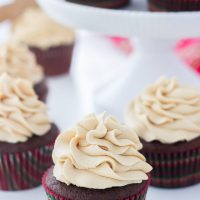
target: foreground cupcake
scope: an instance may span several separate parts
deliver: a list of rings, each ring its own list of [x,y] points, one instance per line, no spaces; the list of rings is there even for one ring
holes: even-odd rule
[[[17,42],[11,41],[0,46],[0,75],[6,72],[7,73],[13,77],[17,78],[21,78],[29,80],[33,84],[35,92],[39,97],[40,100],[45,101],[48,91],[44,76],[44,74],[42,68],[37,63],[34,54],[29,50],[27,46],[24,45]]]
[[[152,11],[199,11],[200,9],[200,0],[148,0],[149,2],[149,9]]]
[[[128,4],[129,2],[129,0],[67,0],[65,1],[70,1],[74,3],[78,3],[87,5],[99,7],[106,8],[119,8],[124,6]]]
[[[70,29],[62,26],[58,24],[52,20],[39,9],[29,9],[22,14],[15,23],[13,29],[13,38],[28,45],[31,50],[35,53],[38,63],[44,67],[45,74],[50,75],[58,75],[63,73],[68,72],[71,62],[74,44],[75,38],[75,33]]]
[[[142,146],[137,135],[124,125],[120,124],[112,117],[105,117],[103,114],[97,117],[94,115],[89,115],[81,121],[73,128],[59,135],[55,143],[53,154],[53,160],[55,165],[46,172],[43,178],[43,185],[49,199],[61,200],[87,200],[102,199],[104,200],[125,199],[144,200],[145,198],[150,181],[150,177],[149,173],[152,169],[150,165],[146,163],[145,158],[138,151]]]
[[[126,113],[126,121],[137,133],[142,140],[143,146],[142,152],[146,156],[147,160],[154,168],[152,175],[152,185],[163,187],[179,187],[191,185],[200,182],[200,158],[199,160],[200,151],[200,91],[192,87],[185,86],[178,83],[176,79],[171,79],[161,78],[158,82],[146,88],[139,97],[129,103]]]
[[[0,190],[19,190],[31,188],[40,185],[42,175],[46,169],[52,165],[51,155],[55,139],[58,134],[58,128],[53,124],[49,120],[46,107],[43,102],[39,101],[37,96],[32,88],[31,83],[25,80],[12,78],[5,74],[0,77],[0,160],[1,158],[0,167]]]

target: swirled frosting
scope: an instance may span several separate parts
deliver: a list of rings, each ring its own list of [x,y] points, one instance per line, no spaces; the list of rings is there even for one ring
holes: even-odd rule
[[[190,141],[200,136],[200,92],[198,89],[188,86],[180,85],[178,81],[174,78],[170,79],[162,78],[152,85],[147,87],[141,94],[138,98],[135,99],[130,102],[127,109],[125,118],[128,125],[132,126],[140,137],[146,141],[150,142],[156,140],[162,143],[174,143],[182,141]]]
[[[30,82],[26,80],[22,79],[15,79],[10,77],[6,74],[0,75],[0,142],[6,142],[11,143],[24,142],[34,135],[41,136],[47,133],[50,128],[50,124],[48,116],[46,107],[44,103],[38,100],[38,98],[34,91]]]
[[[25,11],[19,18],[16,22],[13,29],[13,35],[14,39],[21,41],[25,43],[30,46],[37,47],[44,49],[54,46],[69,44],[73,43],[75,39],[75,33],[69,28],[67,28],[55,22],[51,19],[43,12],[39,9],[33,9],[33,8]]]
[[[122,186],[134,183],[140,183],[144,180],[148,179],[147,173],[151,171],[151,166],[145,162],[145,158],[138,151],[142,146],[137,135],[124,125],[119,124],[112,116],[105,117],[104,114],[97,117],[95,115],[91,114],[76,125],[76,127],[59,135],[56,141],[53,153],[53,160],[55,165],[54,170],[54,175],[56,179],[68,185],[71,184],[81,187],[89,188],[102,189],[118,186]]]
[[[44,75],[41,66],[38,65],[35,58],[34,54],[29,50],[27,46],[24,45],[17,42],[11,41],[0,46],[0,74],[4,73],[5,72],[14,77],[26,79],[30,81],[34,84],[35,84],[41,81],[44,77]]]

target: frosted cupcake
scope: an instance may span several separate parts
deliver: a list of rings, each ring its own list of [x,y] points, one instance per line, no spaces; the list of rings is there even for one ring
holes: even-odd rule
[[[149,4],[149,9],[152,11],[185,11],[199,11],[200,9],[200,0],[148,0]]]
[[[152,175],[152,185],[162,187],[179,187],[191,185],[200,182],[200,160],[199,158],[200,152],[200,92],[198,89],[188,86],[182,85],[174,78],[170,79],[162,78],[156,82],[156,83],[145,88],[139,97],[130,102],[126,111],[126,121],[137,133],[142,140],[143,146],[142,152],[146,156],[147,160],[154,168]]]
[[[0,77],[0,160],[1,158],[0,167],[0,190],[21,190],[35,187],[41,184],[41,178],[44,171],[52,165],[51,155],[55,139],[58,134],[58,129],[55,124],[52,124],[49,119],[46,106],[43,102],[39,101],[37,96],[34,91],[30,82],[23,79],[14,79],[5,74]]]
[[[146,161],[143,155],[138,152],[138,151],[142,146],[137,135],[124,125],[120,124],[111,116],[106,117],[104,114],[98,116],[92,115],[87,116],[73,128],[60,134],[56,140],[53,152],[53,156],[54,166],[46,172],[43,178],[43,185],[49,199],[60,200],[60,199],[65,200],[69,199],[74,200],[87,200],[102,199],[104,200],[125,199],[144,200],[145,198],[150,181],[150,176],[149,174],[152,168]]]
[[[10,41],[0,46],[0,75],[6,72],[6,73],[15,78],[21,78],[29,80],[33,84],[35,92],[39,97],[40,100],[45,101],[47,96],[48,91],[43,72],[42,67],[37,64],[34,54],[29,50],[27,46],[19,43],[18,42]]]
[[[45,74],[50,75],[58,75],[63,73],[68,72],[71,62],[73,50],[75,39],[75,33],[70,29],[62,26],[58,24],[51,19],[39,9],[29,9],[22,14],[17,20],[14,25],[13,30],[13,38],[28,45],[31,50],[35,53],[38,63],[44,67]]]

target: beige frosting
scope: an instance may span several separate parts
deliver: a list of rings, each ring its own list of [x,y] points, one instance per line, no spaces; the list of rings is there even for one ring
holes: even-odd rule
[[[68,185],[71,184],[81,187],[89,188],[102,189],[118,186],[122,186],[134,183],[140,183],[144,180],[148,179],[147,173],[151,171],[152,167],[145,162],[145,158],[138,151],[142,146],[137,135],[124,125],[119,124],[112,116],[105,117],[104,114],[97,117],[95,115],[91,114],[76,125],[76,127],[59,135],[56,141],[53,153],[53,160],[55,165],[54,170],[54,175],[56,179]]]
[[[44,13],[41,10],[37,9],[27,9],[22,15],[16,22],[13,29],[13,37],[18,40],[24,42],[30,46],[37,47],[45,49],[54,46],[56,46],[73,43],[75,39],[75,35],[74,31],[59,24],[58,24],[51,19]]]
[[[30,82],[26,80],[22,79],[16,79],[12,78],[6,74],[0,75],[0,141],[5,142],[11,143],[24,142],[34,135],[41,136],[47,133],[50,128],[50,124],[49,119],[47,113],[47,109],[44,103],[38,100],[38,98],[34,91]]]
[[[178,82],[175,78],[169,79],[169,80],[163,77],[153,85],[149,86],[143,91],[139,97],[129,103],[128,108],[126,112],[126,121],[128,125],[132,126],[139,136],[146,141],[150,142],[155,140],[159,141],[163,143],[175,143],[181,141],[190,141],[200,136],[200,91],[195,88],[187,86],[181,85]]]
[[[0,74],[4,73],[5,72],[12,76],[12,77],[23,78],[29,80],[34,84],[35,84],[41,81],[44,77],[44,75],[41,66],[38,65],[35,58],[33,54],[28,48],[28,47],[22,44],[12,41],[9,42],[4,44],[0,46]]]

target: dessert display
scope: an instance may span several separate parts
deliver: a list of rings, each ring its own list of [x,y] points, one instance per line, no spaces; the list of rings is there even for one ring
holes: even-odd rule
[[[76,3],[92,6],[100,7],[105,8],[119,8],[124,6],[128,4],[129,2],[129,0],[65,0],[71,2]]]
[[[175,78],[167,79],[163,77],[156,82],[156,83],[146,87],[140,95],[129,103],[125,116],[127,124],[136,132],[141,139],[143,146],[142,152],[154,169],[152,173],[152,185],[160,187],[167,187],[171,188],[187,186],[200,182],[200,161],[199,157],[200,149],[200,126],[199,122],[200,118],[200,91],[196,88],[189,86],[180,84]]]
[[[77,123],[75,127],[64,132],[59,135],[56,140],[53,152],[53,159],[54,165],[47,171],[43,177],[43,186],[49,199],[60,200],[60,199],[65,200],[69,199],[74,200],[85,200],[102,199],[106,200],[123,199],[145,200],[146,193],[151,179],[150,172],[152,168],[146,161],[145,157],[138,151],[143,147],[136,133],[110,116],[106,116],[104,113],[98,116],[92,114],[87,116],[81,121]]]
[[[75,40],[75,35],[74,31],[69,28],[64,27],[58,24],[51,19],[39,9],[28,9],[18,18],[14,24],[13,31],[13,38],[18,41],[22,42],[29,46],[30,50],[36,55],[37,61],[40,65],[44,67],[44,71],[46,75],[59,75],[68,72],[71,64],[72,57]]]
[[[149,9],[152,11],[176,11],[174,12],[181,11],[200,11],[200,0],[148,0],[149,5]]]
[[[11,36],[8,42],[0,44],[0,188],[0,199],[8,200],[12,199],[19,200],[23,198],[32,200],[42,198],[50,200],[152,200],[157,199],[166,200],[174,196],[173,189],[198,184],[190,188],[181,189],[178,196],[182,199],[190,199],[192,190],[193,200],[197,200],[200,180],[200,90],[194,87],[182,84],[175,78],[162,77],[156,82],[147,86],[136,98],[135,95],[144,83],[148,83],[161,74],[172,74],[189,82],[198,84],[198,77],[188,71],[180,61],[172,52],[175,46],[175,39],[182,38],[189,41],[186,37],[197,37],[200,32],[198,25],[200,14],[200,0],[71,0],[47,1],[37,0],[37,6],[35,0],[29,0],[25,3],[21,0],[15,0],[16,7],[11,4],[0,7],[0,21],[8,20],[2,26],[1,39],[5,40],[11,31]],[[104,113],[99,115],[91,114],[86,116],[69,129],[71,122],[76,121],[77,117],[90,110],[107,110],[120,116],[123,106],[134,97],[129,103],[125,112],[125,124],[120,123],[113,117]],[[190,65],[197,69],[197,60],[192,59],[192,55],[198,57],[197,46],[191,46],[190,51],[179,49],[179,55],[183,56]],[[132,51],[135,57],[129,60],[128,56],[120,55],[119,48],[115,53],[118,58],[112,56],[113,44],[122,49],[128,54],[127,46],[119,42],[125,39],[130,40],[129,47],[134,44]],[[77,68],[72,69],[72,76],[48,77],[47,76],[65,75],[69,72],[72,61],[75,42],[78,43],[74,60]],[[74,27],[81,30],[76,41],[75,31],[70,28],[64,27],[69,24]],[[49,86],[50,90],[48,101],[49,114],[55,119],[51,121],[45,103]],[[121,70],[117,65],[132,62],[130,66]],[[150,184],[155,187],[168,188],[167,192],[162,189],[149,189]],[[101,38],[96,38],[90,31],[96,32]],[[112,44],[107,44],[104,38],[109,38]],[[63,128],[61,133],[54,121]],[[35,6],[25,11],[29,4]],[[103,56],[98,57],[104,49]],[[133,36],[134,40],[126,39]],[[39,5],[44,11],[40,10]],[[132,86],[131,90],[127,89]]]
[[[24,79],[13,78],[6,74],[0,75],[0,156],[1,160],[0,165],[0,190],[10,190],[8,191],[28,189],[35,187],[41,184],[41,178],[44,171],[52,165],[52,161],[51,156],[54,142],[58,134],[58,129],[56,125],[50,122],[45,104],[39,100],[32,87],[31,82]]]
[[[37,64],[36,59],[34,55],[28,48],[26,45],[15,41],[10,41],[8,42],[0,45],[0,75],[4,73],[6,73],[13,77],[17,78],[21,78],[29,80],[33,85],[34,89],[40,100],[45,101],[47,96],[48,90],[45,80],[43,70],[41,66]]]

